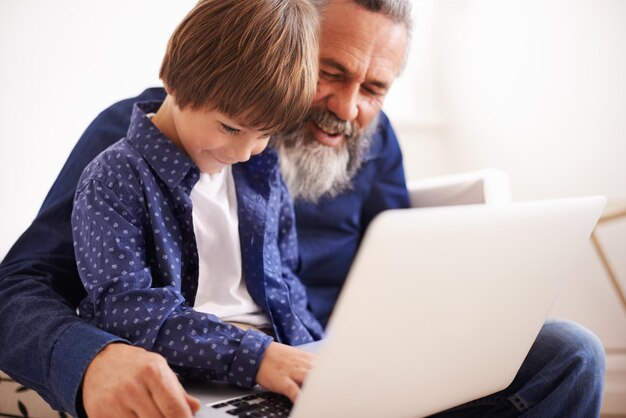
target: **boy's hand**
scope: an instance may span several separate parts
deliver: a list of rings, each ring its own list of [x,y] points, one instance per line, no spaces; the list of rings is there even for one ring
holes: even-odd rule
[[[199,401],[187,394],[164,358],[158,354],[149,352],[141,348],[119,343],[111,343],[95,356],[85,373],[82,387],[84,408],[89,418],[142,418],[155,417],[178,418],[191,418],[200,408]]]
[[[315,357],[313,354],[294,347],[274,342],[272,342],[265,352],[256,377],[256,382],[268,390],[274,392],[287,396],[294,403],[300,391],[300,388],[307,374],[311,368]]]

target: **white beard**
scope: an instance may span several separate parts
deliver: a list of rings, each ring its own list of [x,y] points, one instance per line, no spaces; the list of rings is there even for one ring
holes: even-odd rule
[[[321,144],[309,135],[305,129],[301,128],[291,133],[279,135],[272,139],[272,145],[277,151],[279,155],[281,173],[294,200],[302,200],[314,203],[318,202],[322,197],[334,197],[351,188],[353,177],[361,166],[363,159],[371,144],[371,135],[378,125],[378,117],[359,135],[348,139],[338,147],[331,147]]]
[[[317,143],[310,143],[306,146],[290,148],[284,147],[279,147],[280,166],[281,172],[294,199],[301,199],[315,203],[324,195],[333,197],[345,190],[349,189],[351,177],[347,172],[347,167],[349,159],[349,154],[345,146],[337,149]]]

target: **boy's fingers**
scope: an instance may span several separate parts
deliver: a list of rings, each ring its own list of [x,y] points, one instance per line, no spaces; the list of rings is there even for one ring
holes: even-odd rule
[[[295,403],[300,391],[300,386],[294,381],[290,379],[287,379],[284,386],[282,391],[281,391],[284,396],[288,397],[291,401],[291,402]]]
[[[302,386],[303,383],[305,379],[308,374],[309,370],[308,368],[298,368],[293,371],[291,376],[293,380],[298,386]]]

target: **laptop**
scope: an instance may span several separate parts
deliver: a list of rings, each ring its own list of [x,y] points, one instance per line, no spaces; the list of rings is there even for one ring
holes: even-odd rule
[[[499,206],[475,205],[386,211],[378,216],[368,228],[329,323],[325,340],[302,347],[319,354],[293,409],[284,397],[267,393],[258,387],[249,392],[216,382],[186,388],[204,403],[198,417],[290,416],[295,418],[346,417],[396,418],[426,416],[503,389],[510,384],[528,352],[594,227],[605,204],[603,196],[531,202],[522,202]],[[277,406],[284,411],[272,416],[267,411]]]

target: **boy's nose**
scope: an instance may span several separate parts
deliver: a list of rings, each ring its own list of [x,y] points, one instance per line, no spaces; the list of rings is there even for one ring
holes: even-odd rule
[[[238,162],[245,162],[249,160],[252,154],[253,146],[251,145],[244,145],[237,147],[232,150],[232,158]]]

